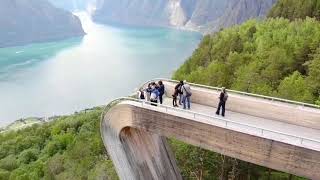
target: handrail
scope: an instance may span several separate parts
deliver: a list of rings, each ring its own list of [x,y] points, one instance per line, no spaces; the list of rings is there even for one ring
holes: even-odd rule
[[[231,90],[229,89],[226,91],[237,94],[251,97],[255,97],[265,99],[272,101],[276,101],[281,102],[298,105],[303,107],[307,107],[320,109],[320,106],[313,104],[301,102],[285,99],[275,97],[267,96],[251,93],[243,92],[235,90]],[[165,78],[156,78],[152,80],[150,80],[141,85],[140,87],[142,87],[147,84],[151,82],[159,81],[160,80],[169,82],[174,83],[179,83],[179,81]],[[198,84],[194,83],[188,83],[193,86],[202,88],[215,90],[217,91],[221,90],[221,88],[205,85]]]
[[[160,107],[165,108],[166,114],[168,111],[168,109],[183,112],[190,114],[192,114],[194,119],[199,116],[205,117],[218,120],[225,122],[225,128],[235,130],[227,124],[233,123],[237,125],[244,126],[250,128],[256,129],[261,132],[260,136],[261,136],[268,139],[268,138],[264,136],[265,132],[269,132],[289,137],[298,139],[300,143],[301,147],[303,144],[303,142],[308,141],[314,142],[319,144],[320,146],[320,140],[312,139],[289,134],[265,128],[258,127],[253,125],[245,124],[247,123],[242,123],[225,118],[217,117],[208,115],[208,114],[199,113],[194,111],[171,107],[171,106],[164,105],[151,102],[129,97],[122,97],[114,100],[109,103],[110,104],[106,107],[110,108],[110,106],[109,105],[116,105],[124,101],[133,101],[139,103],[141,103],[141,107],[146,108],[145,104],[150,105],[158,105],[156,106],[151,106],[154,108]],[[103,118],[104,114],[103,116],[102,114],[102,120]],[[316,149],[319,150],[320,150],[320,149]]]

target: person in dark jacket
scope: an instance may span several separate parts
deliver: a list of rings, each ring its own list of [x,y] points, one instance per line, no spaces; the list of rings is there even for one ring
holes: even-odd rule
[[[182,86],[184,85],[182,80],[181,82],[180,80],[180,84],[179,82],[175,87],[175,91],[176,89],[178,93],[177,96],[178,97],[179,95],[179,105],[182,105],[183,101],[182,103],[183,97]]]
[[[183,83],[183,81],[180,81],[175,87],[173,95],[172,94],[173,100],[173,107],[179,107],[177,103],[177,98],[179,95],[180,93],[181,95],[181,87]]]
[[[222,113],[221,113],[224,118],[225,114],[225,108],[226,102],[228,98],[228,95],[225,88],[223,87],[220,94],[219,99],[218,110],[217,108],[216,114],[219,115],[220,113],[220,109],[222,109]]]
[[[162,81],[159,81],[158,84],[159,98],[160,104],[163,104],[163,96],[165,92],[165,87]]]
[[[141,87],[141,89],[139,89],[138,94],[138,98],[141,100],[145,100],[145,96],[144,91]]]
[[[145,91],[146,91],[145,95],[146,93],[146,100],[149,101],[150,101],[151,91],[152,93],[151,83],[149,83],[148,86]]]

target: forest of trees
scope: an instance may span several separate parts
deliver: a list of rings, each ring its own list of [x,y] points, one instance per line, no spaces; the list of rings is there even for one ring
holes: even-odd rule
[[[56,179],[67,179],[71,180],[92,179],[119,179],[113,167],[112,161],[108,157],[101,139],[99,128],[102,110],[98,108],[92,111],[63,117],[53,122],[40,125],[36,125],[22,130],[9,132],[9,133],[0,134],[0,180],[30,180],[45,179],[49,180]]]
[[[251,20],[241,25],[226,29],[215,34],[206,36],[190,58],[178,69],[174,75],[174,79],[186,79],[192,82],[214,86],[223,86],[232,89],[259,94],[279,97],[303,102],[320,104],[319,92],[320,86],[320,23],[315,19],[298,20],[292,21],[282,18],[278,18],[261,21]]]
[[[279,17],[283,17],[291,20],[300,19],[304,19],[307,17],[312,17],[318,19],[316,20],[320,20],[320,0],[279,0],[269,13],[268,17],[274,17],[272,18]]]

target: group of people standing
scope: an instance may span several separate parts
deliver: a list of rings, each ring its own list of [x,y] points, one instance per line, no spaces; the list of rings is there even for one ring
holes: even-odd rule
[[[162,81],[158,81],[156,84],[156,82],[152,82],[148,84],[147,88],[143,89],[142,87],[138,92],[138,98],[144,100],[149,101],[152,103],[151,105],[157,106],[157,103],[163,104],[163,96],[165,93],[165,87]],[[190,86],[187,82],[186,80],[182,81],[181,81],[175,86],[173,96],[172,94],[173,100],[173,107],[178,107],[182,105],[183,105],[183,109],[189,109],[190,111],[191,105],[191,101],[192,91]],[[221,114],[224,118],[225,114],[225,110],[226,102],[228,98],[228,95],[225,88],[222,88],[221,91],[219,98],[219,102],[216,114],[219,115],[221,110]],[[179,98],[179,102],[178,104],[178,100]]]
[[[165,87],[162,81],[158,81],[160,82],[153,82],[149,83],[147,87],[144,90],[143,88],[139,89],[138,94],[139,99],[149,101],[154,105],[156,106],[157,103],[163,104],[163,96],[165,93]],[[191,107],[191,103],[190,98],[192,94],[190,85],[189,84],[188,85],[186,80],[184,81],[180,81],[175,87],[173,97],[173,105],[174,107],[178,107],[178,105],[177,100],[179,96],[179,105],[183,105],[184,110],[185,109],[190,109]]]
[[[152,105],[156,105],[158,102],[159,99],[160,104],[163,104],[163,96],[165,92],[165,87],[162,81],[157,82],[159,83],[153,82],[149,83],[147,88],[146,89],[142,89],[142,88],[139,90],[138,95],[139,99],[146,100],[152,102]]]
[[[173,106],[175,107],[179,107],[179,105],[183,105],[183,109],[187,109],[186,108],[190,109],[191,107],[191,103],[190,99],[192,95],[191,88],[189,84],[188,84],[186,80],[182,81],[180,81],[175,87],[174,94],[172,95],[173,99]],[[179,104],[178,106],[177,100],[179,96]]]

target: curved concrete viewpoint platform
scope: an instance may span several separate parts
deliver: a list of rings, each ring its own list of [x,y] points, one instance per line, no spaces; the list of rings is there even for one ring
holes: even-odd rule
[[[229,99],[227,103],[226,118],[214,115],[219,93],[218,88],[190,84],[193,92],[191,111],[171,107],[171,95],[177,82],[170,80],[163,80],[166,87],[166,99],[164,105],[153,106],[149,103],[131,98],[121,98],[110,103],[102,116],[101,127],[102,138],[105,146],[114,164],[120,179],[147,180],[155,179],[168,180],[182,179],[174,157],[167,143],[166,137],[175,138],[184,142],[235,158],[263,166],[312,179],[320,179],[320,110],[317,106],[279,99],[234,91],[229,91]]]

